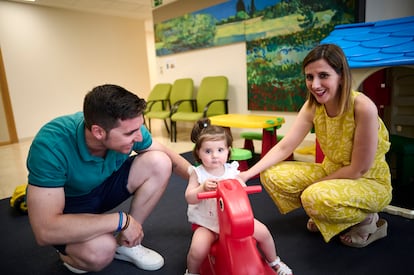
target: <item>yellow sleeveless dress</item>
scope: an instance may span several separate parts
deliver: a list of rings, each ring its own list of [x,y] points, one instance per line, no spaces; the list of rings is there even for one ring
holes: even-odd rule
[[[390,146],[387,129],[379,117],[378,144],[374,163],[364,176],[356,180],[346,179],[339,179],[329,180],[313,183],[317,180],[333,172],[342,167],[350,164],[355,127],[354,112],[354,99],[361,93],[352,91],[352,105],[349,111],[340,116],[331,118],[327,115],[323,105],[317,107],[314,120],[315,132],[325,156],[323,163],[311,163],[291,161],[282,162],[271,167],[261,173],[261,182],[283,215],[302,206],[306,212],[313,220],[318,227],[323,237],[326,242],[344,230],[364,220],[368,213],[379,212],[390,203],[392,196],[391,177],[389,167],[384,157]]]

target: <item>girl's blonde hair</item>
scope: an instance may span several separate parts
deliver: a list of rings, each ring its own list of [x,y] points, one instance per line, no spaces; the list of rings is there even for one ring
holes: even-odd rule
[[[312,49],[303,60],[302,67],[303,73],[307,65],[321,59],[325,60],[342,79],[342,83],[339,88],[340,88],[339,95],[339,115],[343,114],[346,111],[350,108],[351,87],[352,83],[352,78],[348,63],[345,55],[342,49],[338,46],[334,44],[321,44]],[[315,105],[320,105],[312,94],[308,91],[307,99],[309,100],[309,107],[313,107]]]
[[[193,155],[195,159],[198,163],[201,163],[201,160],[198,155],[198,151],[199,151],[203,142],[208,141],[216,141],[225,140],[228,147],[231,148],[233,140],[229,130],[219,126],[210,125],[212,124],[208,118],[202,118],[196,122],[192,130],[191,135],[191,141],[196,144],[193,149]],[[230,157],[231,149],[229,151],[228,160]]]

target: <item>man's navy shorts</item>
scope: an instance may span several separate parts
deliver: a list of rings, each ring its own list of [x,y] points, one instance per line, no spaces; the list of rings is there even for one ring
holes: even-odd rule
[[[126,160],[122,166],[109,177],[99,186],[94,189],[88,194],[77,197],[65,197],[65,204],[64,213],[88,213],[97,214],[106,212],[116,207],[127,199],[132,195],[127,188],[128,179],[130,168],[135,156],[132,156]],[[61,253],[67,255],[65,251],[66,247],[66,244],[53,246]]]

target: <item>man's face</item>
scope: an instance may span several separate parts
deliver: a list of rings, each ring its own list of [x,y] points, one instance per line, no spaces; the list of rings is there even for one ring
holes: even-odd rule
[[[127,154],[131,152],[134,143],[142,141],[143,137],[140,129],[144,122],[143,116],[141,115],[135,118],[124,120],[120,120],[117,127],[112,129],[107,133],[106,138],[102,141],[107,148],[116,151]]]

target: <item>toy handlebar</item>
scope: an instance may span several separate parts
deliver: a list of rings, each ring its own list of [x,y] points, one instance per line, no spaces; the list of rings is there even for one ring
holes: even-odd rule
[[[215,191],[210,191],[199,193],[197,194],[197,198],[200,199],[217,198],[217,190]],[[262,187],[260,185],[257,185],[253,186],[249,186],[243,187],[247,194],[258,193],[262,191]]]
[[[258,193],[262,191],[262,187],[260,185],[256,185],[254,186],[248,186],[244,187],[245,190],[247,194]]]

